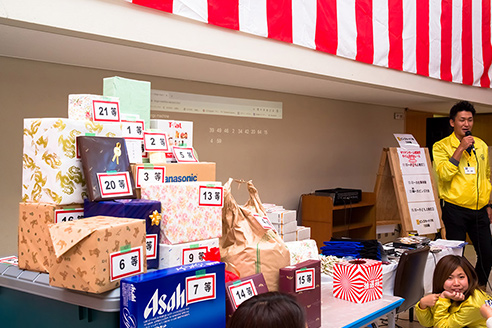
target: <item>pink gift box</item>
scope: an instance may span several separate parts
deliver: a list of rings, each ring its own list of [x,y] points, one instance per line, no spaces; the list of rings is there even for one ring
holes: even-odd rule
[[[334,297],[357,303],[363,303],[383,298],[382,297],[382,270],[381,261],[379,261],[368,259],[357,259],[355,260],[345,261],[334,264],[333,283],[333,293]]]
[[[170,245],[222,237],[222,204],[215,206],[208,206],[201,203],[200,198],[203,189],[208,187],[222,190],[221,182],[190,182],[188,183],[168,183],[152,185],[142,185],[141,190],[141,198],[160,201],[162,206],[162,220],[160,238],[160,243]]]

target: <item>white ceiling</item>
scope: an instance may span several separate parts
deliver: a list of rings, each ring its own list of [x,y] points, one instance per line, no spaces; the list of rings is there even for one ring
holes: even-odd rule
[[[491,91],[474,87],[458,86],[459,90],[463,91],[463,95],[458,94],[437,96],[420,91],[409,91],[402,86],[391,87],[402,77],[408,78],[412,74],[381,68],[374,69],[375,74],[379,74],[378,78],[387,82],[377,84],[353,79],[341,78],[280,67],[276,67],[192,52],[161,47],[80,33],[68,32],[36,26],[22,27],[5,24],[6,20],[0,20],[0,56],[12,57],[70,65],[135,73],[212,83],[326,98],[427,111],[438,113],[447,113],[450,107],[457,99],[466,97],[467,91],[472,95],[478,94],[477,99],[484,99],[483,93]],[[492,112],[492,95],[488,101],[474,101],[479,112]],[[352,67],[366,69],[368,65],[341,58],[336,60],[349,62]],[[420,81],[427,83],[434,79],[414,76],[417,86]],[[429,83],[443,83],[446,87],[446,82],[434,80]]]

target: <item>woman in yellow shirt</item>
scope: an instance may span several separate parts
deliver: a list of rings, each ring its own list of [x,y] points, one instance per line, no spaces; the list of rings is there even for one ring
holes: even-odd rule
[[[415,313],[421,325],[428,327],[438,327],[442,328],[447,327],[465,327],[472,328],[481,327],[486,328],[486,321],[479,311],[481,307],[489,297],[478,286],[478,277],[472,265],[464,257],[452,255],[449,255],[442,258],[436,266],[433,277],[433,293],[423,297],[415,307]]]

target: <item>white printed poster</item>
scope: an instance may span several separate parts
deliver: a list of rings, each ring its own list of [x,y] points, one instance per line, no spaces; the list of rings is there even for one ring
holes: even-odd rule
[[[397,149],[399,158],[401,170],[403,175],[410,175],[429,174],[429,169],[427,165],[427,162],[424,148],[420,148],[413,150],[399,148]]]
[[[402,175],[408,203],[415,202],[429,201],[434,202],[434,195],[430,175]]]
[[[401,148],[409,149],[413,149],[420,148],[420,146],[415,138],[410,134],[394,134],[394,135],[398,142]]]
[[[413,227],[418,233],[420,235],[435,233],[439,229],[441,228],[439,217],[435,202],[420,202],[416,203],[409,203],[409,209],[412,223]]]

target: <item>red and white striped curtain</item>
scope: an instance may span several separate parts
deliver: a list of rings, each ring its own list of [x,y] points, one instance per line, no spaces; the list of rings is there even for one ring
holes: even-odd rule
[[[492,52],[491,39],[491,0],[272,0],[131,0],[136,4],[142,5],[219,26],[287,42],[362,62],[453,82],[490,88]]]

